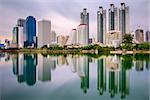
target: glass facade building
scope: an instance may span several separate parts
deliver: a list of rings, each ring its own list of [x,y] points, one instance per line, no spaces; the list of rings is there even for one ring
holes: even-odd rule
[[[34,41],[34,39],[36,36],[36,20],[33,16],[29,16],[26,18],[25,25],[25,31],[24,29],[26,39],[25,43],[25,47],[30,47],[34,45],[35,48],[36,41]]]
[[[84,7],[83,12],[82,11],[80,15],[81,21],[80,25],[81,24],[86,24],[87,26],[88,40],[89,38],[89,12],[88,14],[86,7],[85,9]]]
[[[12,43],[14,44],[18,44],[19,40],[18,39],[18,27],[16,25],[13,29],[13,36]]]
[[[106,33],[106,10],[103,10],[103,7],[99,7],[99,11],[97,13],[97,40],[98,42],[103,43],[105,42],[105,38],[104,40],[105,37],[104,37]]]

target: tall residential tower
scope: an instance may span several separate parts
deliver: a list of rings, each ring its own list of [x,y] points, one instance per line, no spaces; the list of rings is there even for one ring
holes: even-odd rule
[[[88,29],[86,29],[87,31],[88,36],[87,36],[89,40],[89,12],[88,14],[86,7],[85,9],[84,7],[83,12],[82,11],[80,15],[81,21],[80,25],[81,24],[86,24],[88,26],[86,28]]]
[[[122,36],[122,40],[124,36],[126,33],[129,33],[129,7],[124,4],[126,3],[121,3],[121,8],[119,10],[119,29]]]
[[[99,7],[99,11],[97,13],[97,41],[101,43],[105,44],[105,40],[106,28],[106,10],[103,10],[103,7]]]

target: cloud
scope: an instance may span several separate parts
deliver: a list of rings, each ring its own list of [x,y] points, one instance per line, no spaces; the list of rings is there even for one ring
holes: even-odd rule
[[[111,1],[109,0],[63,0],[1,0],[0,3],[0,13],[1,11],[0,18],[0,32],[1,36],[0,38],[1,40],[5,38],[11,38],[12,34],[12,29],[16,24],[17,19],[20,18],[25,18],[30,15],[34,16],[37,20],[46,19],[51,20],[52,24],[52,29],[56,31],[57,33],[62,34],[69,34],[72,28],[76,28],[80,21],[80,12],[81,12],[83,8],[88,8],[87,9],[90,14],[90,36],[95,36],[97,32],[97,28],[96,30],[97,24],[97,20],[96,13],[98,9],[99,6],[103,6],[105,10],[106,8],[107,10],[107,15],[110,3],[114,3],[116,7],[120,7],[120,3],[123,1],[130,7],[130,24],[131,32],[133,29],[133,31],[140,26],[144,29],[146,30],[150,27],[148,23],[148,19],[150,22],[150,18],[148,14],[149,13],[148,8],[150,4],[149,0],[125,0],[120,1],[116,0]]]

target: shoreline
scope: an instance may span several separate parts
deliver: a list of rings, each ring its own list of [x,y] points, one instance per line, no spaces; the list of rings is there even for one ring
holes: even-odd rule
[[[44,50],[36,49],[21,49],[19,50],[0,50],[0,52],[16,53],[55,53],[53,54],[57,53],[56,54],[58,53],[67,54],[71,53],[69,54],[77,54],[75,53],[80,54],[88,53],[95,54],[101,54],[104,52],[98,52],[98,50],[50,50],[42,49]],[[103,51],[106,52],[110,54],[140,54],[138,53],[146,54],[150,54],[150,50],[146,51],[147,50],[134,50],[130,51],[122,50],[118,50],[114,51]]]

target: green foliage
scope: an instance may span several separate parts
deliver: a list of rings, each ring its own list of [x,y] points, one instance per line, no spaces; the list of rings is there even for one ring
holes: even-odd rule
[[[133,55],[122,55],[122,67],[124,67],[126,69],[131,69],[133,64]]]
[[[150,54],[135,54],[134,56],[135,60],[145,60],[149,61],[150,59]]]
[[[122,44],[121,48],[127,50],[133,50],[133,46],[134,47],[131,43],[125,43],[127,44]]]
[[[138,50],[149,50],[150,48],[150,43],[146,42],[145,43],[139,44],[138,44],[134,47]]]
[[[125,34],[123,38],[123,42],[121,43],[128,44],[128,43],[132,44],[133,38],[131,34]]]
[[[56,45],[56,46],[49,47],[48,49],[51,50],[63,50],[64,48]]]
[[[97,50],[101,48],[99,45],[95,44],[96,45],[90,45],[82,47],[80,48],[83,50]]]

